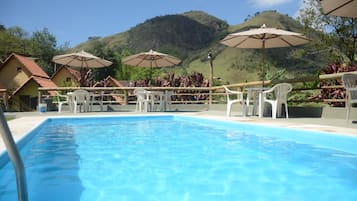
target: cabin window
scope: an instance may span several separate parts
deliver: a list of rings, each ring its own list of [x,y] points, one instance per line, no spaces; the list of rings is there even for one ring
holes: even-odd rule
[[[17,67],[17,73],[18,73],[22,72],[22,68],[21,67]]]
[[[71,78],[69,77],[67,77],[66,80],[66,82],[71,82]]]

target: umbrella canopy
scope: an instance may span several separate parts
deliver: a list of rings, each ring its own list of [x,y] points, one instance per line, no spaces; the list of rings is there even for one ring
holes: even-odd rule
[[[265,24],[259,28],[253,29],[246,31],[234,33],[230,34],[220,41],[221,43],[231,47],[240,48],[274,48],[294,46],[301,45],[309,42],[309,39],[299,33],[287,31],[279,29],[273,28],[267,28]]]
[[[89,68],[99,68],[109,66],[113,63],[112,62],[105,60],[86,52],[82,50],[81,52],[67,54],[54,56],[52,60],[55,63],[74,67]]]
[[[166,67],[173,66],[178,64],[182,61],[181,60],[173,56],[155,51],[151,50],[149,52],[145,52],[133,55],[123,58],[122,63],[128,65],[142,67],[149,67],[153,68],[160,67]]]
[[[296,46],[304,44],[310,41],[309,39],[299,33],[273,28],[267,28],[264,23],[260,28],[251,29],[251,30],[234,33],[228,35],[223,39],[219,42],[231,47],[240,48],[247,48],[262,49],[262,63],[265,64],[265,48],[275,48]],[[262,70],[263,74],[265,74],[263,68]]]
[[[340,16],[345,17],[351,17],[356,18],[357,16],[357,0],[321,0],[321,5],[325,14],[328,15]]]

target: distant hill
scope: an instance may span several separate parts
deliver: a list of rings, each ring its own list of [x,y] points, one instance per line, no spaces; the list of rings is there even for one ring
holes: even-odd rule
[[[197,59],[193,60],[188,64],[187,71],[201,71],[205,76],[209,76],[209,68],[206,60],[208,49],[212,49],[215,56],[214,65],[214,76],[220,78],[224,82],[241,82],[259,80],[258,72],[259,72],[261,68],[260,64],[262,56],[262,53],[260,49],[241,49],[229,47],[218,43],[216,43],[207,48],[204,53],[200,55]],[[326,59],[320,55],[310,55],[300,58],[295,58],[293,53],[301,48],[305,46],[299,47],[266,49],[266,62],[268,70],[268,77],[273,77],[279,73],[283,74],[285,78],[300,77],[307,75],[316,74],[326,63]],[[229,26],[228,32],[231,33],[243,31],[253,28],[257,28],[264,24],[268,27],[272,27],[297,32],[302,32],[302,26],[295,20],[287,15],[283,15],[274,11],[267,11],[259,13],[241,24]]]
[[[170,15],[160,16],[149,19],[125,32],[102,38],[96,38],[80,45],[74,48],[77,50],[82,49],[91,49],[95,43],[99,41],[105,45],[105,46],[119,50],[123,48],[129,49],[131,52],[136,53],[153,49],[174,55],[184,60],[193,52],[204,48],[210,45],[214,41],[226,34],[229,26],[226,22],[200,11],[193,11],[178,15]]]
[[[200,11],[192,11],[181,14],[160,16],[149,19],[125,32],[101,38],[93,38],[75,47],[74,50],[90,50],[99,42],[105,47],[111,48],[119,52],[123,49],[129,50],[132,54],[153,49],[173,55],[183,60],[181,70],[188,72],[194,71],[201,72],[208,78],[209,68],[207,62],[207,54],[209,50],[212,50],[215,57],[214,64],[214,76],[219,77],[225,82],[241,82],[254,80],[258,80],[259,65],[261,58],[261,51],[249,49],[236,49],[222,45],[218,42],[229,33],[241,31],[259,27],[264,23],[269,27],[274,27],[297,32],[301,32],[301,25],[295,20],[287,15],[283,15],[274,11],[266,11],[255,15],[241,24],[229,26],[226,22],[208,14]],[[308,58],[303,58],[297,59],[292,56],[292,52],[297,48],[278,48],[276,49],[267,49],[266,61],[269,67],[269,76],[286,71],[284,75],[288,77],[293,77],[297,75],[311,74],[316,72],[325,63],[323,58],[318,55]]]

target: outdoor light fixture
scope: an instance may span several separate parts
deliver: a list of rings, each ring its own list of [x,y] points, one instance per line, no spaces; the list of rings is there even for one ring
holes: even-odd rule
[[[208,53],[208,59],[212,59],[212,57],[213,59],[212,54],[210,50]]]

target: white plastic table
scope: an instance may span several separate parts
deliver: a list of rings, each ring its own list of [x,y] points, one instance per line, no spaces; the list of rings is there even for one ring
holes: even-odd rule
[[[252,115],[256,115],[257,109],[258,107],[258,113],[259,117],[262,117],[263,115],[263,111],[264,107],[262,102],[263,102],[262,98],[263,100],[262,92],[270,88],[262,87],[252,87],[250,88],[245,88],[246,92],[247,90],[246,105],[246,115],[248,115],[250,102],[250,100],[253,96],[253,106]]]
[[[150,102],[151,102],[151,110],[149,111],[155,111],[155,105],[157,102],[158,99],[159,107],[159,111],[164,111],[164,95],[165,95],[163,91],[145,91],[145,94]],[[148,108],[145,108],[146,111],[148,111]]]

